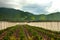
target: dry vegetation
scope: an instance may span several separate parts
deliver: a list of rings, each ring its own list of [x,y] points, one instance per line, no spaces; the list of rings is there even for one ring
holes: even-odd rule
[[[6,22],[0,21],[0,31],[1,29],[5,29],[5,28],[13,26],[18,24],[21,25],[27,24],[33,26],[41,27],[47,29],[56,31],[60,31],[60,22],[29,22],[31,23],[23,22]]]

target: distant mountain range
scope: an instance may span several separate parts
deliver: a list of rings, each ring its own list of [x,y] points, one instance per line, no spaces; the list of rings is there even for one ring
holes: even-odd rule
[[[0,21],[19,21],[17,22],[22,21],[60,21],[60,12],[57,12],[46,15],[42,14],[38,15],[31,14],[33,13],[26,12],[19,10],[8,8],[0,8]]]

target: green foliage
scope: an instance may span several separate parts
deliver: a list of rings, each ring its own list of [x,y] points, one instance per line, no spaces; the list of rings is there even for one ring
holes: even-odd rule
[[[33,16],[32,15],[31,20],[35,20],[35,17]]]
[[[3,39],[5,40],[9,40],[9,36],[6,35]]]
[[[32,21],[30,20],[35,21],[60,21],[60,12],[53,13],[46,15],[42,14],[38,15],[31,14],[33,13],[26,12],[19,10],[12,9],[6,8],[0,8],[0,21],[10,21],[15,22],[19,21],[17,22],[22,21]]]
[[[46,16],[44,15],[40,15],[40,20],[42,21],[46,20]]]
[[[14,34],[18,27],[19,31],[18,30],[19,34],[17,32],[17,35],[19,35],[18,40],[43,40],[43,37],[46,36],[50,38],[52,40],[60,40],[59,34],[60,35],[58,32],[56,32],[52,31],[41,28],[33,26],[25,25],[15,25],[17,26],[13,26],[9,28],[5,29],[6,30],[1,33],[5,33],[3,32],[7,31],[6,34],[8,34],[4,36],[3,40],[16,40],[16,38],[17,38]],[[29,35],[26,35],[26,31],[27,33]],[[0,30],[0,32],[1,32],[1,31]],[[1,34],[0,33],[0,35],[1,35]]]
[[[26,12],[19,10],[12,9],[6,8],[0,8],[0,21],[14,21],[12,22],[17,21],[24,21],[30,19],[30,16],[34,15],[33,14]]]

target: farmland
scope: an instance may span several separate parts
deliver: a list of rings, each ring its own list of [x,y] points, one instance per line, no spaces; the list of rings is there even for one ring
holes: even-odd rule
[[[13,26],[3,30],[0,30],[0,40],[60,40],[60,32],[57,32],[53,31],[55,32],[41,28],[33,26],[25,25],[15,25],[17,26]]]
[[[60,40],[60,12],[51,13],[47,15],[43,14],[36,15],[32,13],[23,11],[22,10],[18,10],[10,8],[0,8],[0,40]]]

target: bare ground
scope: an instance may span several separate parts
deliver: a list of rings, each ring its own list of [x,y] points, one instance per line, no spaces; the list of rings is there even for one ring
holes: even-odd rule
[[[18,25],[22,25],[27,24],[33,26],[41,27],[47,29],[56,31],[60,31],[60,22],[29,22],[31,23],[23,22],[8,22],[0,21],[0,30],[3,29],[5,29],[12,26]]]

